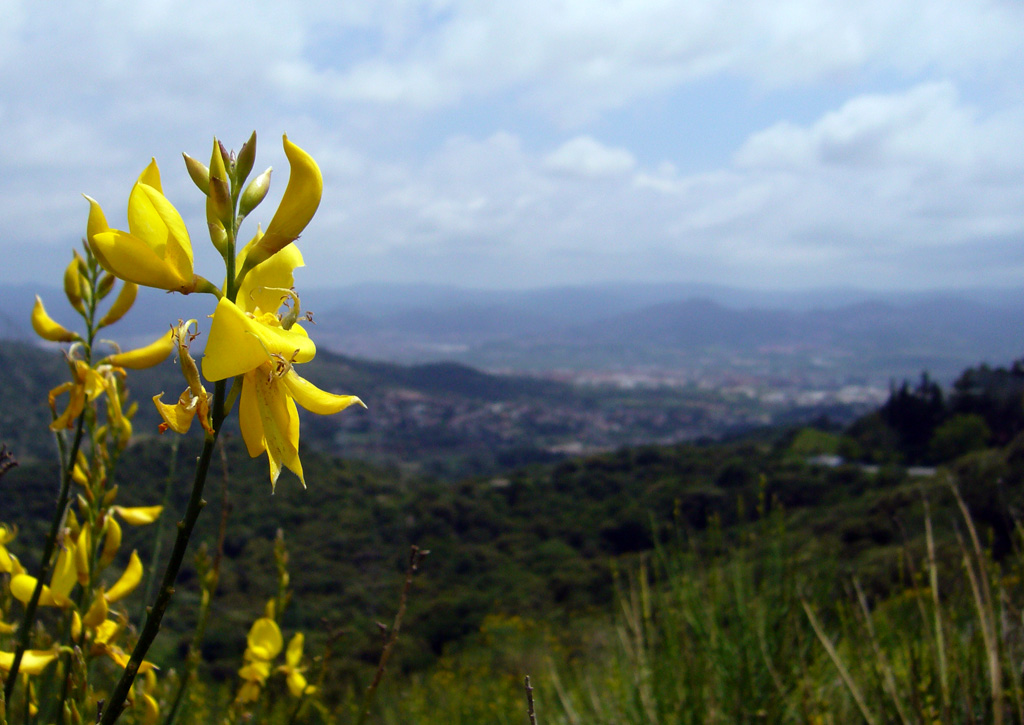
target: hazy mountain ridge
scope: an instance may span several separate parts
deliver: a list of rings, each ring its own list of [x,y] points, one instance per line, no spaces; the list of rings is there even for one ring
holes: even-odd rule
[[[706,285],[658,284],[617,284],[510,291],[490,291],[426,285],[363,284],[334,290],[316,289],[303,293],[303,309],[314,311],[315,337],[322,348],[368,358],[410,363],[455,361],[486,369],[530,372],[650,369],[672,370],[694,378],[739,372],[796,378],[806,375],[831,377],[833,382],[858,381],[877,383],[929,369],[939,380],[948,380],[960,370],[979,361],[1004,362],[1021,354],[1014,332],[1024,318],[1024,291],[1016,289],[879,293],[847,289],[790,292],[746,290]],[[167,324],[168,306],[176,316],[204,318],[210,301],[200,296],[169,300],[164,293],[143,289],[135,309],[117,329],[121,339],[131,343],[150,338]],[[0,290],[0,337],[31,339],[28,317],[37,287],[13,286]],[[55,318],[66,319],[60,289],[41,290]]]

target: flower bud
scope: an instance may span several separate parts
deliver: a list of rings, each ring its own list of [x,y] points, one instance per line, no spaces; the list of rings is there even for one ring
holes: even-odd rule
[[[104,494],[102,501],[103,506],[110,506],[114,501],[116,499],[119,487],[115,485]]]
[[[233,178],[236,188],[243,184],[252,170],[254,164],[256,152],[256,133],[254,130],[249,139],[241,147],[235,160],[233,171]]]
[[[121,319],[131,308],[135,302],[138,290],[138,285],[132,282],[125,281],[118,295],[107,312],[98,323],[98,327],[104,327],[115,323]]]
[[[214,139],[214,143],[209,171],[209,180],[207,206],[207,221],[211,224],[218,220],[227,229],[232,222],[232,215],[233,207],[224,156],[226,151],[220,142]]]
[[[102,300],[109,294],[113,287],[116,280],[115,276],[109,272],[106,272],[97,284],[96,294],[98,300]]]
[[[37,335],[48,341],[59,342],[71,342],[80,339],[77,333],[71,332],[55,321],[47,313],[40,298],[37,294],[31,317],[32,326]]]
[[[103,363],[122,368],[135,369],[143,369],[153,367],[167,359],[173,351],[175,346],[174,339],[174,330],[173,327],[153,342],[143,347],[110,355],[103,359]]]
[[[203,164],[185,153],[183,155],[188,173],[195,184],[204,194],[209,195],[209,185],[210,173],[208,168]]]
[[[75,251],[73,258],[65,270],[63,281],[65,294],[71,305],[78,311],[84,315],[85,309],[81,292],[84,281],[81,274],[77,251]]]
[[[247,215],[261,203],[268,193],[271,178],[272,166],[252,180],[246,187],[242,193],[239,203],[239,215],[243,217]]]
[[[108,516],[106,520],[106,529],[99,561],[99,567],[104,568],[112,562],[121,545],[122,535],[121,528],[114,517]]]

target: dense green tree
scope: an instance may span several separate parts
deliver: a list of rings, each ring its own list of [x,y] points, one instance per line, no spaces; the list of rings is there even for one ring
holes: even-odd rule
[[[899,440],[899,448],[906,461],[912,463],[922,462],[928,459],[928,447],[935,430],[945,419],[947,411],[941,387],[924,372],[916,386],[912,388],[907,380],[898,387],[892,386],[889,398],[879,411],[882,420],[896,432]]]
[[[938,462],[950,461],[968,453],[984,449],[991,438],[991,431],[982,415],[973,414],[958,414],[951,417],[936,428],[929,446],[930,456],[933,461]]]
[[[954,414],[976,414],[982,417],[990,429],[993,443],[997,445],[1005,445],[1024,429],[1024,359],[1015,361],[1009,368],[998,367],[992,368],[985,364],[965,370],[954,383],[950,399],[950,409]]]

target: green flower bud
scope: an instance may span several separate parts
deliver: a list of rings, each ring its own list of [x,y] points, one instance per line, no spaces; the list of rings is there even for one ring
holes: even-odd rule
[[[81,290],[83,286],[83,279],[78,261],[78,254],[74,251],[74,256],[70,263],[65,270],[63,282],[66,296],[71,305],[79,312],[85,314],[85,307],[82,300]]]
[[[239,212],[240,216],[247,216],[254,208],[260,204],[267,194],[269,189],[272,169],[271,167],[256,177],[247,185],[240,198],[239,205]]]
[[[233,176],[236,188],[240,187],[248,177],[254,165],[256,150],[256,133],[254,130],[249,139],[243,144],[236,157],[233,172]]]
[[[97,299],[102,300],[111,292],[117,278],[111,273],[107,272],[102,276],[97,285],[96,293],[97,295]]]
[[[224,157],[227,151],[215,137],[214,141],[209,170],[209,189],[207,203],[207,222],[212,225],[219,221],[226,230],[231,225],[233,208]]]
[[[210,173],[208,168],[203,164],[187,154],[183,153],[186,166],[189,175],[198,188],[205,194],[209,195],[209,185]]]

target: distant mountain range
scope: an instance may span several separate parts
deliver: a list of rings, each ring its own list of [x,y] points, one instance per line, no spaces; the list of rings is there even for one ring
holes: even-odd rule
[[[878,384],[926,370],[946,382],[965,367],[982,361],[1003,365],[1024,352],[1019,336],[1024,320],[1024,289],[884,293],[835,288],[793,292],[745,290],[705,285],[659,284],[617,284],[510,291],[489,291],[426,285],[363,284],[336,289],[304,291],[303,307],[314,312],[320,346],[360,357],[401,362],[456,361],[486,369],[534,373],[645,370],[668,371],[694,380],[736,377],[803,380],[812,385],[858,382]],[[0,338],[30,339],[28,320],[36,287],[10,286],[0,290]],[[120,338],[146,339],[168,323],[168,295],[148,290],[118,331]],[[208,300],[173,297],[172,315],[201,317],[209,311]],[[55,288],[41,291],[53,316],[64,315],[63,294]]]

